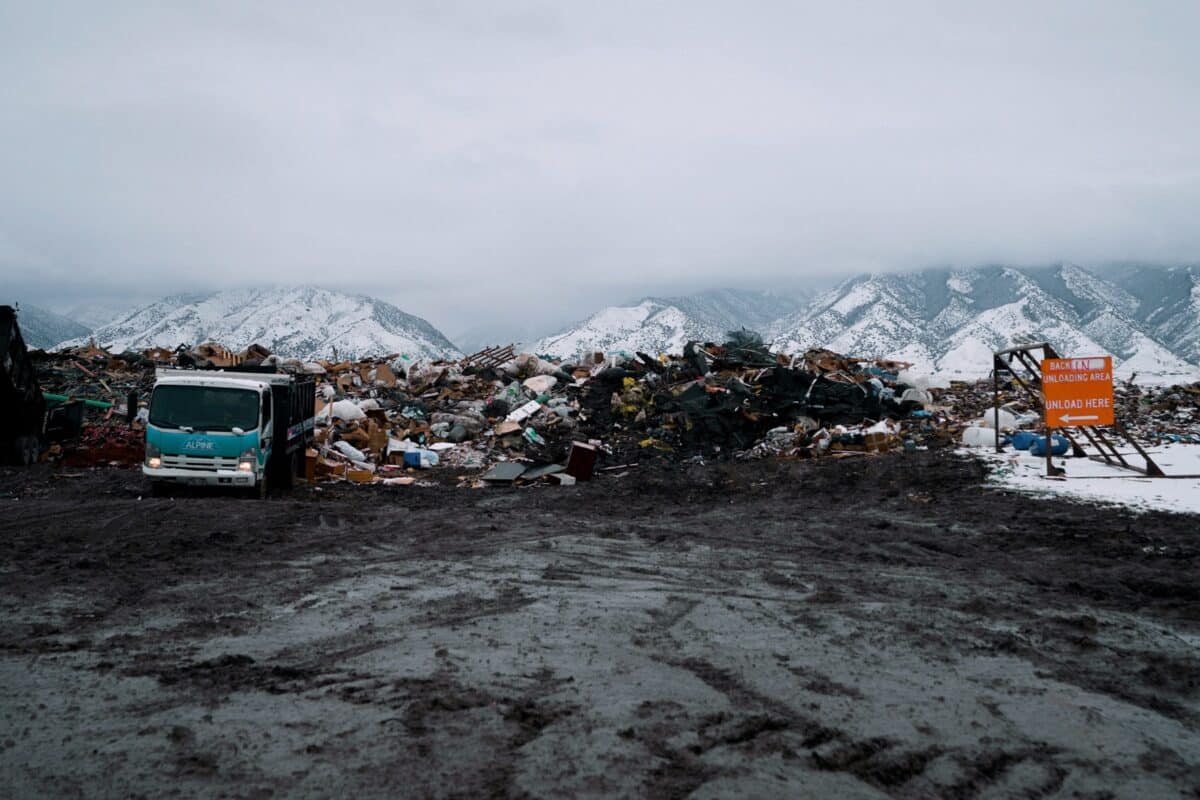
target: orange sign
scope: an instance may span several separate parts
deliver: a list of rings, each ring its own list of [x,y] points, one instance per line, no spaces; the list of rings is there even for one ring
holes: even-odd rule
[[[1100,425],[1112,425],[1114,421],[1112,363],[1111,356],[1097,357],[1043,360],[1041,364],[1041,377],[1045,403],[1046,424],[1051,427],[1062,427]]]

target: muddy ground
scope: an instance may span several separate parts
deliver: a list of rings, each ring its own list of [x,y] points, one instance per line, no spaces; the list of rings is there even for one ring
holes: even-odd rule
[[[985,485],[980,467],[950,454],[636,471],[574,487],[470,490],[445,487],[307,489],[263,502],[217,495],[151,499],[136,470],[0,472],[0,782],[7,796],[700,797],[1200,797],[1200,526],[1196,517],[1100,509],[1006,494]]]

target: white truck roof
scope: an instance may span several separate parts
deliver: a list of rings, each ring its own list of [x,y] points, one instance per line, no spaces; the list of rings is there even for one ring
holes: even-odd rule
[[[285,374],[257,373],[229,373],[222,371],[195,371],[164,368],[157,368],[156,373],[157,385],[182,385],[207,386],[221,388],[237,388],[263,390],[272,385],[283,385],[291,382],[292,376]]]

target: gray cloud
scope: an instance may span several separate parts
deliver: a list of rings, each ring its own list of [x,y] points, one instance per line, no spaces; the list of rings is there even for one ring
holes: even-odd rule
[[[1193,3],[376,3],[372,4],[216,3],[166,10],[161,3],[45,3],[0,5],[0,285],[36,301],[258,283],[303,281],[356,288],[394,301],[453,333],[487,320],[554,323],[655,287],[697,288],[730,283],[794,286],[816,276],[947,263],[1195,259],[1200,251],[1200,52],[1200,5]]]

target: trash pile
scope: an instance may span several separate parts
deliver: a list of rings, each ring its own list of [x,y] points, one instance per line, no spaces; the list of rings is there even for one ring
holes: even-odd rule
[[[791,356],[771,353],[757,334],[737,330],[722,344],[689,342],[680,355],[586,352],[572,359],[554,360],[495,346],[457,361],[415,361],[397,354],[351,361],[304,361],[277,356],[256,345],[236,353],[214,342],[116,355],[92,346],[51,353],[32,352],[47,399],[84,408],[73,437],[65,436],[59,452],[96,463],[136,463],[156,366],[175,366],[201,369],[258,368],[315,375],[317,388],[315,441],[306,456],[309,480],[402,486],[436,478],[473,486],[532,482],[566,484],[653,463],[678,464],[732,459],[846,457],[965,444],[984,447],[995,444],[992,382],[953,382],[939,389],[902,362],[848,357],[822,348]],[[1143,436],[1190,442],[1200,432],[1200,385],[1159,389],[1119,386],[1119,405]],[[1014,384],[1001,386],[1000,426],[1006,442],[1018,431],[1040,425],[1040,416]]]
[[[97,402],[111,405],[127,403],[130,392],[136,392],[144,400],[154,386],[154,366],[174,363],[173,353],[158,361],[133,351],[116,356],[92,344],[49,353],[32,349],[29,354],[34,363],[42,390],[49,395]]]
[[[989,405],[992,401],[991,386],[986,386],[989,407],[983,410],[980,416],[969,421],[961,432],[961,443],[969,447],[994,447],[996,443],[996,430],[999,429],[1001,446],[1015,441],[1026,442],[1025,446],[1016,449],[1028,449],[1028,442],[1040,434],[1034,432],[1034,428],[1040,430],[1044,427],[1042,414],[1023,401],[1012,401],[1001,404],[998,411]],[[1017,438],[1027,434],[1031,439]],[[979,388],[984,388],[981,383]]]
[[[528,354],[515,354],[511,348],[493,348],[457,362],[405,362],[398,356],[333,363],[324,360],[304,367],[318,375],[315,443],[308,455],[310,473],[315,479],[403,485],[415,482],[412,473],[439,467],[475,485],[544,479],[561,484],[590,479],[600,441],[575,440],[580,406],[566,389],[576,386],[577,378],[558,365]]]
[[[1200,443],[1200,382],[1187,385],[1143,386],[1126,381],[1114,384],[1115,416],[1136,439],[1152,444],[1177,443]],[[951,404],[962,419],[969,419],[959,434],[963,445],[976,447],[990,447],[995,445],[994,423],[995,419],[993,388],[991,380],[970,384],[953,382],[949,389],[938,394],[940,402]],[[1000,426],[1002,444],[1013,444],[1018,449],[1027,449],[1024,443],[1043,436],[1044,424],[1041,412],[1013,382],[1007,381],[1000,385]],[[1066,439],[1056,434],[1055,441],[1062,438],[1061,450],[1066,450]],[[1035,456],[1040,445],[1034,444],[1033,448]]]
[[[998,419],[1001,445],[1005,444],[1016,430],[1042,427],[1042,414],[1028,393],[1009,377],[1000,381],[998,395],[991,379],[968,382],[951,380],[949,387],[939,394],[940,401],[953,409],[958,420],[956,435],[957,441],[968,447],[994,447],[996,442],[995,428]]]
[[[822,349],[791,358],[771,354],[757,335],[737,331],[723,345],[688,343],[682,355],[653,357],[645,353],[586,353],[571,361],[554,361],[495,347],[456,362],[398,364],[391,358],[337,363],[319,362],[316,447],[309,457],[314,478],[391,483],[405,473],[448,467],[468,485],[538,481],[564,483],[589,479],[595,472],[622,471],[636,465],[735,458],[847,456],[952,444],[954,416],[919,379],[906,375],[906,363],[848,358]]]
[[[51,353],[33,349],[30,353],[47,406],[46,437],[50,445],[43,458],[62,461],[69,466],[136,466],[144,460],[144,429],[148,413],[145,407],[154,384],[155,361],[137,353],[126,353],[115,356],[92,344]]]
[[[1200,382],[1162,387],[1144,387],[1127,382],[1118,384],[1114,387],[1117,418],[1125,420],[1128,428],[1138,438],[1154,443],[1187,443],[1200,444]]]

